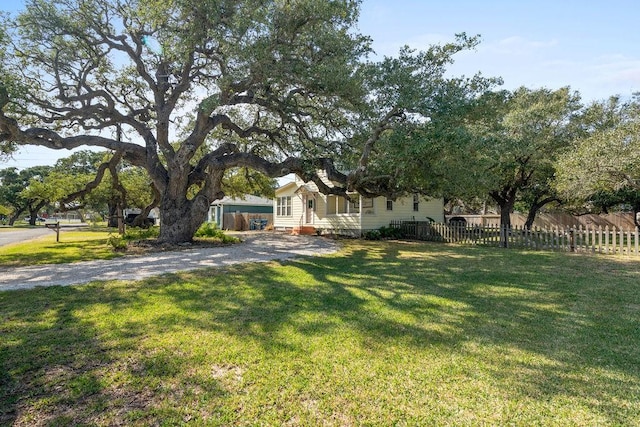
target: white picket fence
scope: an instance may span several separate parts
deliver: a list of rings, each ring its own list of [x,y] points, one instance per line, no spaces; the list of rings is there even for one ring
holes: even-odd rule
[[[613,227],[599,227],[553,228],[547,229],[537,228],[527,229],[523,227],[504,228],[497,225],[481,226],[470,226],[463,224],[446,224],[412,221],[391,222],[391,227],[400,229],[405,237],[420,240],[473,244],[542,250],[625,255],[630,256],[640,256],[640,234],[638,228],[632,231],[620,229]]]

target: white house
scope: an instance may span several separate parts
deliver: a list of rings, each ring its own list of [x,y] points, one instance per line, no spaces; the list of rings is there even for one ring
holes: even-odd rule
[[[444,203],[442,198],[427,198],[418,194],[393,200],[384,197],[366,198],[354,193],[352,202],[340,196],[322,194],[314,183],[305,183],[296,176],[296,180],[276,189],[274,207],[274,229],[279,230],[290,230],[295,233],[312,234],[319,230],[326,230],[338,234],[360,235],[364,231],[378,229],[383,226],[388,226],[392,221],[407,220],[444,222]]]

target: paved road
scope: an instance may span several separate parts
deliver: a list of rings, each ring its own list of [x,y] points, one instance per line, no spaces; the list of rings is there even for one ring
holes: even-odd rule
[[[20,242],[29,240],[48,234],[53,234],[54,232],[50,230],[43,226],[36,228],[18,228],[14,230],[8,231],[0,231],[0,246],[8,245],[8,244]]]
[[[130,256],[112,260],[102,260],[67,264],[47,265],[13,268],[0,268],[0,291],[32,288],[38,286],[69,285],[80,284],[100,280],[138,280],[160,274],[209,267],[216,267],[251,262],[264,262],[277,259],[282,260],[295,257],[333,253],[338,249],[337,242],[316,236],[295,236],[272,233],[245,235],[242,243],[223,247],[186,249],[181,251],[163,252],[140,256]]]

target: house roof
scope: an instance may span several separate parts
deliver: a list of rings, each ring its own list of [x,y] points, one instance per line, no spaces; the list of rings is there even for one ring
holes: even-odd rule
[[[272,206],[274,202],[272,199],[260,197],[252,195],[245,195],[241,197],[230,197],[226,196],[223,198],[210,204],[213,206],[220,205],[239,205],[248,206],[246,205],[255,206]]]
[[[315,184],[311,183],[301,185],[296,189],[295,193],[300,193],[304,194],[313,193],[317,193],[320,191],[319,190]]]
[[[275,190],[276,194],[285,191],[295,188],[297,189],[299,186],[299,184],[295,182],[291,181],[293,182],[289,182],[284,185],[280,187]]]

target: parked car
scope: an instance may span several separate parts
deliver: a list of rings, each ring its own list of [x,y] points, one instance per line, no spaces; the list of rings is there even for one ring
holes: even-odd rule
[[[125,220],[125,224],[130,225],[132,225],[135,219],[139,214],[135,213],[130,213],[126,215]],[[142,227],[146,228],[155,225],[155,218],[151,217],[146,217],[142,225]]]
[[[38,222],[43,222],[47,221],[45,219],[41,217],[37,217],[36,220]],[[27,222],[30,222],[31,218],[32,217],[28,216],[23,219]]]
[[[449,224],[454,225],[462,226],[466,226],[467,225],[467,221],[464,217],[458,216],[454,216],[449,219]]]

